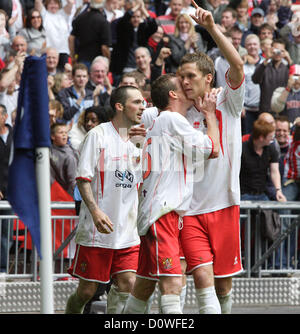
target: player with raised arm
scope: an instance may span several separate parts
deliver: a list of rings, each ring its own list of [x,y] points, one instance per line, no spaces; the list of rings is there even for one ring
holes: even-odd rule
[[[204,178],[194,183],[193,197],[191,205],[184,218],[183,228],[180,234],[181,242],[187,264],[187,272],[193,275],[200,313],[231,313],[231,303],[232,276],[242,272],[240,241],[239,219],[240,191],[239,180],[241,149],[241,116],[244,94],[244,81],[243,62],[236,50],[233,46],[217,27],[210,12],[199,7],[193,2],[196,11],[192,18],[209,32],[230,66],[226,74],[226,85],[217,96],[216,113],[220,134],[220,153],[217,159],[205,161]],[[189,99],[195,99],[206,94],[212,90],[212,83],[215,71],[211,59],[203,53],[186,54],[182,59],[179,72],[183,89]],[[187,113],[187,120],[198,130],[206,133],[206,118],[201,109],[194,106]]]

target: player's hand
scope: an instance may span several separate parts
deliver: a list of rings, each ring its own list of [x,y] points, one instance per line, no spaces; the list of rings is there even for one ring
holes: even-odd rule
[[[217,97],[217,93],[214,89],[213,91],[205,93],[203,99],[200,97],[198,97],[195,101],[195,105],[198,110],[201,110],[206,117],[211,115],[215,115],[216,105]]]
[[[144,124],[139,124],[141,125],[131,127],[128,133],[130,141],[137,147],[140,148],[142,148],[144,143],[147,131],[144,126]]]
[[[195,22],[208,30],[214,26],[215,24],[213,17],[210,11],[205,10],[197,5],[194,0],[192,0],[192,4],[196,10],[195,13],[195,15],[191,14],[190,15]]]
[[[100,233],[108,234],[112,232],[113,232],[113,225],[108,216],[103,212],[99,209],[94,212],[93,215],[93,220],[95,225],[97,229]]]

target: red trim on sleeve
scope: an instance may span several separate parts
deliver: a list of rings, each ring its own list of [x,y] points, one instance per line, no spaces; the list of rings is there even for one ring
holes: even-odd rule
[[[219,131],[220,141],[220,145],[223,155],[224,155],[223,143],[222,136],[223,127],[222,120],[222,114],[220,110],[218,109],[216,109],[216,116],[219,122]]]
[[[90,182],[92,182],[92,180],[88,178],[82,177],[77,177],[76,180],[84,180]]]
[[[104,156],[105,149],[101,149],[100,156],[100,174],[101,190],[102,196],[103,198],[104,186],[104,159],[105,161]]]
[[[242,80],[240,84],[236,87],[232,87],[228,79],[228,73],[229,69],[228,69],[225,74],[225,79],[227,84],[232,90],[236,90],[236,89],[240,88],[240,87],[244,81],[245,79],[245,73]]]

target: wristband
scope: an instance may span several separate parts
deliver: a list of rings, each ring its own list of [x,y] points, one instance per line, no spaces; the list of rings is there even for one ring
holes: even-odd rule
[[[276,188],[276,192],[279,191],[281,191],[281,188]]]

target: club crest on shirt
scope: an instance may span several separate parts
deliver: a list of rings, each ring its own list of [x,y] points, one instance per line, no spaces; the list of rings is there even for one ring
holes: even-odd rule
[[[87,268],[87,263],[85,262],[81,262],[80,267],[81,272],[85,272]]]
[[[172,258],[165,258],[163,261],[163,265],[164,269],[171,269],[172,267]]]
[[[196,129],[198,129],[200,125],[200,122],[199,121],[195,121],[193,124],[193,127]]]

